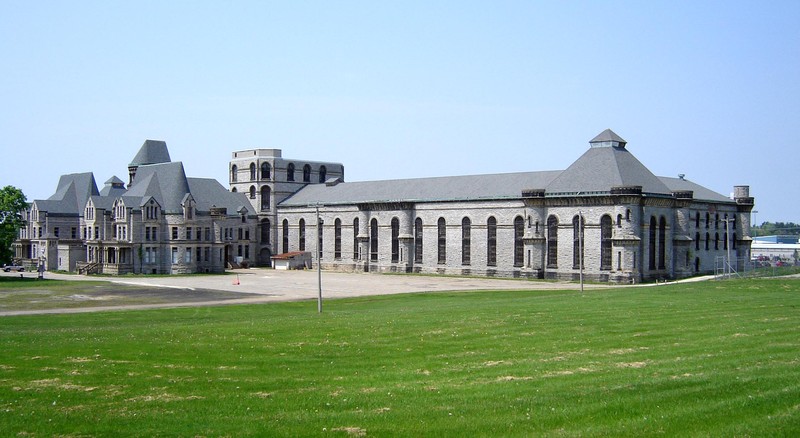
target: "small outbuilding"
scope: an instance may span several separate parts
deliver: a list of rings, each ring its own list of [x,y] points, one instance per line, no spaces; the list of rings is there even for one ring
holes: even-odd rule
[[[310,252],[300,251],[290,252],[277,255],[271,257],[275,269],[282,270],[302,269],[311,268],[311,256]]]

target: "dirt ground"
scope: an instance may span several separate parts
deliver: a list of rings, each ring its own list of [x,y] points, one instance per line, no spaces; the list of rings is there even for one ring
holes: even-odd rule
[[[100,283],[76,283],[74,288],[68,287],[51,290],[40,288],[13,290],[0,290],[0,316],[51,313],[70,313],[115,310],[161,308],[310,300],[317,300],[321,283],[323,300],[348,297],[418,292],[486,290],[578,289],[580,285],[576,283],[503,279],[355,273],[322,272],[319,277],[317,271],[284,271],[268,269],[229,270],[228,275],[138,276],[104,277],[46,273],[44,278],[70,281],[79,280],[92,280]],[[35,279],[38,273],[22,273],[25,278]],[[586,289],[609,287],[601,285],[584,285]],[[19,273],[0,273],[3,276],[19,276]]]

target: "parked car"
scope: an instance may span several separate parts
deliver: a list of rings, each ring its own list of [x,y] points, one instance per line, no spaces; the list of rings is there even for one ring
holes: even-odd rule
[[[8,272],[13,271],[22,272],[26,270],[23,266],[15,265],[3,265],[3,271]]]

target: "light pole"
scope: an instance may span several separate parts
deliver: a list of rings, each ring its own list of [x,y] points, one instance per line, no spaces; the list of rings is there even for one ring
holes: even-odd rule
[[[758,212],[757,210],[753,210],[752,212],[753,216],[753,224],[751,224],[751,231],[754,235],[755,237],[757,234],[757,230],[754,228],[758,225],[756,224],[757,220],[757,216]]]
[[[583,248],[583,230],[584,228],[582,212],[583,211],[579,210],[578,225],[579,255],[578,253],[579,261],[579,275],[580,289],[582,293],[584,292],[583,269],[584,271]]]
[[[320,242],[322,237],[321,232],[319,212],[319,203],[315,203],[316,217],[317,233],[316,246],[316,250],[318,285],[318,313],[322,313],[322,297],[321,274],[321,268],[320,261],[321,263],[320,250]]]

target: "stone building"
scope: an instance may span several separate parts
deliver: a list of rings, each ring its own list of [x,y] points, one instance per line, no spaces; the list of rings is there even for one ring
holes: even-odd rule
[[[98,191],[92,172],[65,175],[60,178],[55,194],[46,200],[34,200],[25,214],[27,222],[14,243],[15,256],[30,266],[43,264],[47,270],[108,273],[112,274],[222,272],[226,267],[255,262],[257,214],[245,195],[231,192],[214,179],[186,177],[182,162],[171,162],[166,144],[162,141],[146,140],[129,166],[129,185],[116,177],[109,178],[102,190]]]
[[[319,244],[321,265],[325,269],[349,271],[409,272],[560,279],[577,279],[582,272],[589,280],[625,283],[656,279],[679,278],[713,271],[719,257],[750,259],[749,217],[754,202],[747,186],[736,186],[733,200],[682,177],[657,177],[632,155],[623,139],[608,129],[590,141],[590,148],[566,170],[346,183],[340,178],[328,179],[325,184],[308,184],[292,194],[294,187],[282,192],[270,219],[269,249],[273,252],[315,251]],[[318,241],[316,222],[318,208],[321,234]],[[231,172],[241,163],[235,153]],[[275,174],[277,180],[288,176]]]
[[[229,180],[231,192],[245,193],[250,201],[252,207],[257,213],[259,226],[254,240],[258,242],[257,263],[262,266],[271,266],[271,257],[277,254],[278,231],[275,225],[278,221],[278,205],[284,200],[309,184],[331,184],[344,180],[344,166],[338,163],[283,159],[281,149],[254,149],[233,152],[229,168]]]

